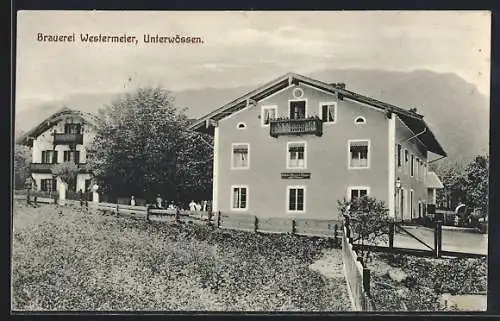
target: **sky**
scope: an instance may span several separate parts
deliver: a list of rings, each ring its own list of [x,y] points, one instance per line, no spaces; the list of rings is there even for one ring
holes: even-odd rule
[[[481,93],[489,95],[490,79],[490,13],[478,11],[421,11],[407,12],[359,11],[355,12],[337,11],[276,11],[260,12],[198,11],[194,12],[112,11],[20,11],[18,15],[16,59],[16,110],[22,110],[39,103],[60,99],[70,94],[122,92],[126,89],[148,85],[160,85],[174,91],[207,87],[223,88],[252,85],[272,80],[287,72],[306,74],[327,69],[346,69],[353,68],[407,71],[426,69],[437,72],[455,73],[476,86]],[[83,43],[79,41],[80,33],[137,36],[139,44]],[[180,36],[200,37],[204,43],[190,44],[159,44],[143,43],[143,35]],[[76,42],[37,42],[38,33],[49,35],[76,35]]]

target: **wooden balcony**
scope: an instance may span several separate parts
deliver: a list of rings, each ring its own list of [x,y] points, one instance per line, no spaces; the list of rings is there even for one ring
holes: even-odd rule
[[[81,144],[83,144],[83,134],[79,134],[79,133],[75,134],[71,133],[55,133],[54,136],[54,144],[57,145]]]
[[[52,167],[57,164],[49,163],[30,163],[30,171],[33,173],[51,173],[51,171]],[[88,165],[85,163],[76,163],[80,173],[84,173],[88,172],[86,165]]]
[[[282,135],[311,135],[322,136],[322,132],[323,126],[322,120],[316,117],[312,117],[308,118],[298,119],[282,118],[274,119],[270,120],[270,136],[275,137]]]

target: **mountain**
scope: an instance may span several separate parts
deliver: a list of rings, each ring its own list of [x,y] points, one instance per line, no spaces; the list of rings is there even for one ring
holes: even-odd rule
[[[409,72],[401,72],[382,70],[350,69],[332,69],[306,75],[327,82],[344,82],[347,89],[405,108],[415,108],[424,118],[443,147],[448,153],[447,161],[467,160],[477,154],[487,154],[489,149],[489,97],[477,91],[476,87],[454,73],[438,73],[427,70],[420,70]],[[70,95],[61,100],[41,103],[32,102],[16,112],[16,130],[27,130],[65,105],[74,109],[96,113],[103,105],[111,103],[118,93],[84,94]],[[178,108],[188,108],[186,112],[187,116],[197,118],[254,89],[259,84],[250,84],[246,86],[231,88],[208,88],[185,90],[173,93]]]

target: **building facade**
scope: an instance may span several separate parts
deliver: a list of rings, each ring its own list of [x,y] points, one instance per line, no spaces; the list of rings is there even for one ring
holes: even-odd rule
[[[95,133],[95,117],[90,114],[72,110],[66,107],[61,110],[40,123],[18,139],[17,143],[26,145],[30,147],[32,152],[32,161],[30,165],[30,173],[36,189],[40,191],[52,193],[59,190],[61,179],[56,177],[52,174],[52,168],[57,164],[65,162],[74,162],[77,166],[79,170],[77,175],[75,184],[68,187],[70,191],[77,192],[80,190],[84,191],[88,191],[91,183],[91,176],[86,166],[87,160],[90,156],[90,147],[93,141]]]
[[[211,133],[214,137],[213,211],[247,213],[263,217],[284,217],[326,219],[338,219],[337,201],[365,195],[372,196],[387,203],[391,217],[406,220],[423,216],[429,197],[426,181],[428,164],[431,157],[446,157],[445,153],[424,121],[422,115],[346,90],[345,84],[329,84],[293,73],[289,73],[237,99],[207,115],[191,125],[191,129]]]

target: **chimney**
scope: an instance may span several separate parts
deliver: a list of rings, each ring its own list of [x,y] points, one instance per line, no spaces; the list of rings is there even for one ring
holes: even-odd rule
[[[344,83],[330,83],[330,85],[340,89],[344,89],[346,88],[346,84]]]

